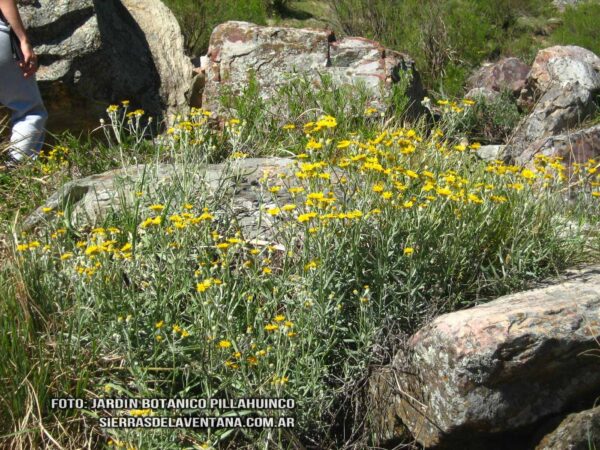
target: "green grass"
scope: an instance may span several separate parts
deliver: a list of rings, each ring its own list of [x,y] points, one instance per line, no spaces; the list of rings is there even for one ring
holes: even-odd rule
[[[73,224],[68,212],[49,211],[45,227],[23,235],[7,211],[2,217],[7,242],[0,274],[0,353],[4,356],[0,369],[0,444],[10,448],[41,448],[55,441],[65,448],[106,448],[109,442],[140,449],[221,448],[300,448],[370,448],[364,387],[371,366],[386,363],[392,357],[392,339],[415,332],[431,315],[463,308],[521,288],[572,265],[600,258],[598,223],[600,199],[590,193],[599,189],[591,162],[573,180],[566,180],[560,161],[538,160],[535,170],[480,162],[463,140],[471,105],[448,106],[430,134],[423,123],[405,123],[398,95],[389,100],[397,109],[369,111],[369,95],[362,90],[336,91],[325,81],[320,91],[301,78],[282,88],[276,98],[257,105],[259,91],[252,82],[241,96],[222,98],[226,115],[222,130],[213,116],[199,111],[175,125],[161,142],[141,138],[145,131],[123,121],[123,106],[110,111],[103,142],[67,140],[59,150],[4,177],[14,184],[10,212],[26,214],[42,197],[72,175],[137,163],[175,162],[181,170],[181,180],[153,192],[151,177],[134,188],[136,201],[92,227]],[[51,411],[48,399],[61,396],[204,397],[293,397],[296,401],[296,428],[288,430],[99,430],[96,411]],[[289,176],[265,178],[261,185],[264,213],[274,220],[272,245],[256,244],[237,225],[231,207],[231,190],[206,191],[200,175],[205,163],[262,155],[296,156],[297,164]],[[563,189],[580,178],[583,186],[575,202],[564,199]],[[304,188],[282,203],[278,195],[293,186]],[[288,115],[268,113],[276,105],[287,107]],[[40,173],[44,183],[23,184]],[[83,156],[93,150],[94,162]],[[252,412],[277,416],[278,412]]]
[[[392,48],[406,52],[415,59],[428,87],[449,95],[459,95],[470,72],[484,60],[497,58],[501,55],[521,56],[528,60],[532,59],[539,45],[537,34],[542,32],[546,21],[554,12],[548,2],[537,0],[510,0],[494,1],[456,0],[432,1],[401,0],[387,1],[343,0],[331,2],[341,21],[344,31],[349,34],[371,37]]]
[[[266,23],[267,18],[271,13],[270,2],[266,0],[165,0],[165,4],[171,9],[179,21],[185,40],[185,46],[189,56],[198,56],[207,52],[210,35],[215,26],[229,20],[239,20],[252,22],[260,25]]]
[[[596,25],[600,19],[600,3],[593,1],[584,1],[574,7],[567,7],[562,17],[562,24],[551,34],[551,40],[554,44],[561,45],[577,45],[585,48],[597,54],[600,54],[600,32]]]

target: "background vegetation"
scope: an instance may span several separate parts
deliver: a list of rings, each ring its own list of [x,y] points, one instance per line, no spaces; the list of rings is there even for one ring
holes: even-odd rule
[[[600,31],[597,25],[600,18],[600,3],[597,1],[588,1],[581,3],[574,7],[572,6],[567,8],[562,17],[562,22],[558,28],[552,33],[551,38],[552,43],[559,45],[567,44],[580,46],[588,49],[597,54],[600,54]]]
[[[208,47],[208,41],[211,33],[215,26],[229,20],[238,20],[247,21],[261,25],[265,24],[268,17],[281,14],[285,9],[290,0],[165,0],[165,4],[170,7],[178,19],[184,34],[186,48],[191,56],[197,56],[205,53]]]
[[[166,0],[180,21],[190,55],[197,56],[206,52],[211,31],[215,25],[226,20],[243,20],[261,24],[269,23],[296,26],[326,26],[332,28],[339,34],[362,36],[377,40],[394,49],[406,52],[414,58],[428,88],[446,95],[459,95],[469,74],[484,61],[497,59],[502,56],[518,56],[531,63],[539,47],[555,44],[567,44],[580,45],[597,53],[600,48],[597,25],[600,21],[600,4],[593,0],[583,2],[560,13],[546,0],[339,0],[297,1],[249,0]]]

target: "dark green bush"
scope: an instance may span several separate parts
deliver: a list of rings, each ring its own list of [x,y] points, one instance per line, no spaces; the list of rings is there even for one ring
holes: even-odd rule
[[[290,2],[290,0],[264,0],[267,10],[271,13],[280,13],[285,10],[288,6]]]
[[[474,141],[478,141],[485,144],[496,144],[505,142],[518,124],[522,116],[511,93],[506,91],[496,97],[488,99],[484,97],[480,97],[476,99],[476,103],[472,108],[468,109],[466,114],[460,131],[466,134]]]

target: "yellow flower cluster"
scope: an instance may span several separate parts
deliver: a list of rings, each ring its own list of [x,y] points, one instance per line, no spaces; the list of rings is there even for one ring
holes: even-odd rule
[[[309,122],[304,125],[304,131],[307,133],[315,133],[320,131],[324,129],[331,129],[336,128],[338,124],[336,118],[328,115],[320,117],[316,122]]]
[[[196,291],[202,293],[206,291],[210,288],[214,286],[218,286],[223,284],[223,282],[219,279],[213,278],[209,278],[197,283],[196,287]]]

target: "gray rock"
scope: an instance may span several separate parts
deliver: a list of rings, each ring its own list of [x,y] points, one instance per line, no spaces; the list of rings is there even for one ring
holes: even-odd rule
[[[543,438],[541,442],[536,446],[536,450],[587,450],[600,448],[600,406],[592,409],[568,415],[558,426],[556,429]]]
[[[288,82],[290,76],[302,75],[318,85],[321,75],[329,75],[336,85],[361,83],[370,89],[376,99],[381,100],[391,85],[399,81],[404,74],[412,78],[407,93],[412,103],[413,111],[418,112],[424,93],[414,63],[408,56],[385,48],[375,42],[360,38],[336,39],[332,32],[319,30],[277,27],[264,27],[244,22],[227,22],[216,27],[211,36],[208,54],[209,60],[206,70],[206,84],[203,96],[203,106],[214,111],[219,108],[219,97],[227,90],[238,93],[247,85],[250,74],[254,75],[261,88],[261,97],[270,99],[278,88]]]
[[[547,91],[555,84],[564,85],[577,81],[584,87],[591,90],[599,89],[600,83],[598,75],[600,68],[600,58],[592,52],[584,48],[576,46],[553,46],[539,51],[535,59],[526,82],[526,92],[521,96],[532,95],[534,100]]]
[[[485,145],[477,149],[476,153],[482,160],[487,161],[502,160],[506,146],[504,145]]]
[[[189,90],[192,88],[193,66],[190,60],[184,53],[184,38],[177,20],[170,10],[159,0],[122,0],[123,4],[127,9],[143,33],[160,79],[159,94],[163,106],[163,110],[168,119],[177,114],[185,112],[188,103],[187,98]]]
[[[600,334],[600,265],[573,273],[566,281],[542,288],[507,296],[473,308],[440,316],[410,339],[407,350],[397,353],[391,366],[377,373],[371,384],[371,395],[378,404],[374,423],[379,424],[379,434],[382,440],[395,437],[395,416],[401,420],[424,447],[455,448],[481,448],[503,433],[516,432],[524,427],[536,425],[546,417],[560,413],[574,401],[591,399],[600,392],[600,358],[590,352],[598,349]]]
[[[525,88],[521,93],[520,104],[524,107],[530,106],[531,112],[516,129],[512,137],[507,154],[513,159],[523,161],[525,155],[533,153],[529,148],[530,144],[577,127],[596,110],[595,97],[600,91],[600,58],[588,50],[574,46],[557,46],[541,50],[538,54],[529,74]]]
[[[552,2],[558,9],[562,11],[567,7],[573,7],[581,3],[583,1],[581,0],[553,0],[553,2]]]
[[[153,116],[160,116],[185,105],[185,91],[190,88],[192,66],[185,59],[181,34],[175,18],[159,0],[125,0],[38,0],[19,7],[39,58],[40,68],[37,76],[42,94],[50,114],[48,126],[51,131],[71,130],[75,132],[96,127],[109,104],[129,99],[133,108],[141,107]]]
[[[77,180],[67,183],[53,195],[39,208],[24,221],[23,229],[27,230],[43,225],[46,217],[43,208],[68,211],[73,224],[78,227],[99,224],[110,212],[118,212],[131,207],[136,200],[135,192],[140,190],[141,183],[153,192],[166,189],[175,183],[179,183],[184,176],[191,177],[192,182],[209,195],[221,196],[229,192],[232,204],[222,205],[233,213],[247,237],[269,239],[271,235],[273,220],[264,210],[275,206],[270,193],[264,191],[263,185],[258,181],[264,176],[268,177],[270,185],[284,186],[284,181],[277,175],[281,173],[291,175],[294,169],[293,160],[282,158],[258,158],[232,161],[228,164],[218,164],[195,167],[186,167],[186,171],[175,165],[139,165],[111,171]],[[278,201],[282,204],[290,200],[286,188],[277,193]]]
[[[469,99],[478,100],[482,98],[487,101],[491,101],[500,96],[500,93],[494,90],[484,87],[476,87],[471,89],[466,93],[465,97]]]

